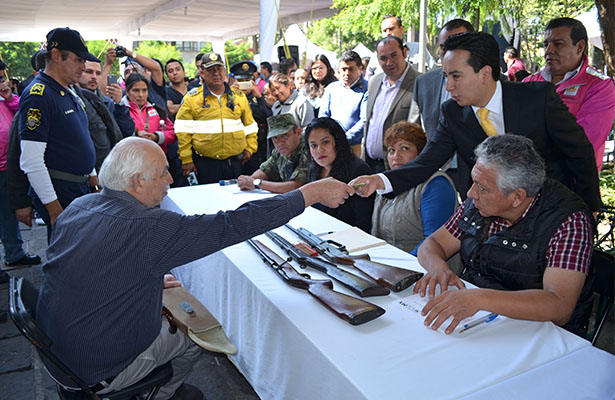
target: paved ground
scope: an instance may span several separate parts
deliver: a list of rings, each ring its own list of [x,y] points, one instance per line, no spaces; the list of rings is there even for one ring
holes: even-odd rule
[[[19,333],[10,319],[0,323],[0,400],[29,400],[58,399],[53,382],[46,373],[33,348]],[[206,353],[201,359],[187,381],[201,389],[208,400],[255,400],[259,398],[249,384],[228,360],[227,358],[213,353]],[[47,247],[45,226],[35,226],[31,229],[22,224],[22,235],[24,239],[24,248],[32,254],[38,254],[45,260],[45,251]],[[608,322],[598,343],[598,347],[615,354],[613,311],[611,311]],[[11,275],[25,277],[38,285],[41,279],[41,265],[9,271]],[[0,289],[0,310],[8,310],[8,284],[1,284]]]

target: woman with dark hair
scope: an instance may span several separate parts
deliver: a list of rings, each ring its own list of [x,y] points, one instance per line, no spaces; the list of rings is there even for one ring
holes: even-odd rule
[[[318,112],[320,107],[319,102],[320,98],[323,96],[326,86],[332,82],[337,81],[334,72],[328,59],[325,55],[320,54],[315,56],[315,60],[307,67],[308,74],[304,85],[302,91],[314,107],[315,116],[318,116]]]
[[[298,126],[304,129],[314,118],[314,110],[307,98],[291,87],[291,83],[287,75],[279,73],[275,73],[270,76],[268,85],[272,94],[277,100],[272,107],[272,112],[274,116],[288,113],[293,115]]]
[[[457,198],[453,182],[444,172],[437,171],[425,182],[391,199],[378,195],[375,201],[372,222],[372,234],[405,251],[416,256],[418,248],[424,239],[446,222],[458,205]],[[395,169],[415,159],[425,147],[427,140],[425,133],[419,125],[404,121],[400,121],[391,126],[384,134],[384,144],[387,149],[387,159],[391,169]],[[455,272],[459,272],[454,266],[449,263]]]
[[[308,172],[308,177],[310,182],[328,177],[332,177],[346,183],[358,176],[372,173],[371,168],[354,154],[343,129],[335,120],[327,117],[321,117],[313,120],[307,127],[304,134],[304,142],[311,161]],[[374,199],[374,195],[367,198],[352,196],[342,205],[334,209],[316,203],[314,207],[332,216],[369,233]]]
[[[158,143],[166,154],[168,150],[167,147],[176,141],[173,124],[169,118],[165,109],[157,104],[153,104],[148,101],[149,88],[147,78],[141,74],[133,73],[126,79],[126,94],[121,103],[126,106],[135,124],[135,135]]]

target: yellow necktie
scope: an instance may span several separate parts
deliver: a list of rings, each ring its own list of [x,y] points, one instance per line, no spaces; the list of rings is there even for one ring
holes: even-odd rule
[[[489,112],[489,110],[485,108],[482,108],[477,110],[477,114],[478,114],[480,120],[480,124],[487,136],[493,136],[497,135],[497,132],[494,126],[488,118]]]

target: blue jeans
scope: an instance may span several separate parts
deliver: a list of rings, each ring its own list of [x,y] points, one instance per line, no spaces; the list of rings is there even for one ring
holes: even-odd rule
[[[22,248],[23,242],[19,229],[19,225],[14,212],[9,206],[8,201],[7,171],[0,171],[0,238],[1,238],[4,250],[4,258],[5,262],[14,262],[19,260],[27,254]]]

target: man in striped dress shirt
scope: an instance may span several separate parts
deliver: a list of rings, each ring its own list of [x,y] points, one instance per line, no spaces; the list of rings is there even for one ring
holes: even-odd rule
[[[161,318],[162,296],[165,274],[175,267],[198,259],[284,224],[317,201],[335,207],[355,192],[350,186],[331,179],[316,182],[280,196],[244,204],[235,211],[206,215],[185,216],[158,207],[172,182],[166,158],[159,146],[151,141],[131,136],[119,142],[105,159],[100,172],[102,193],[83,196],[67,207],[57,220],[48,253],[48,261],[43,268],[43,279],[36,312],[37,321],[52,340],[51,350],[94,390],[101,394],[120,389],[140,380],[156,367],[172,360],[174,373],[171,381],[160,388],[155,399],[168,399],[178,391],[201,351],[183,333],[169,334],[167,321]],[[43,360],[52,376],[65,387],[77,386],[50,363]]]

